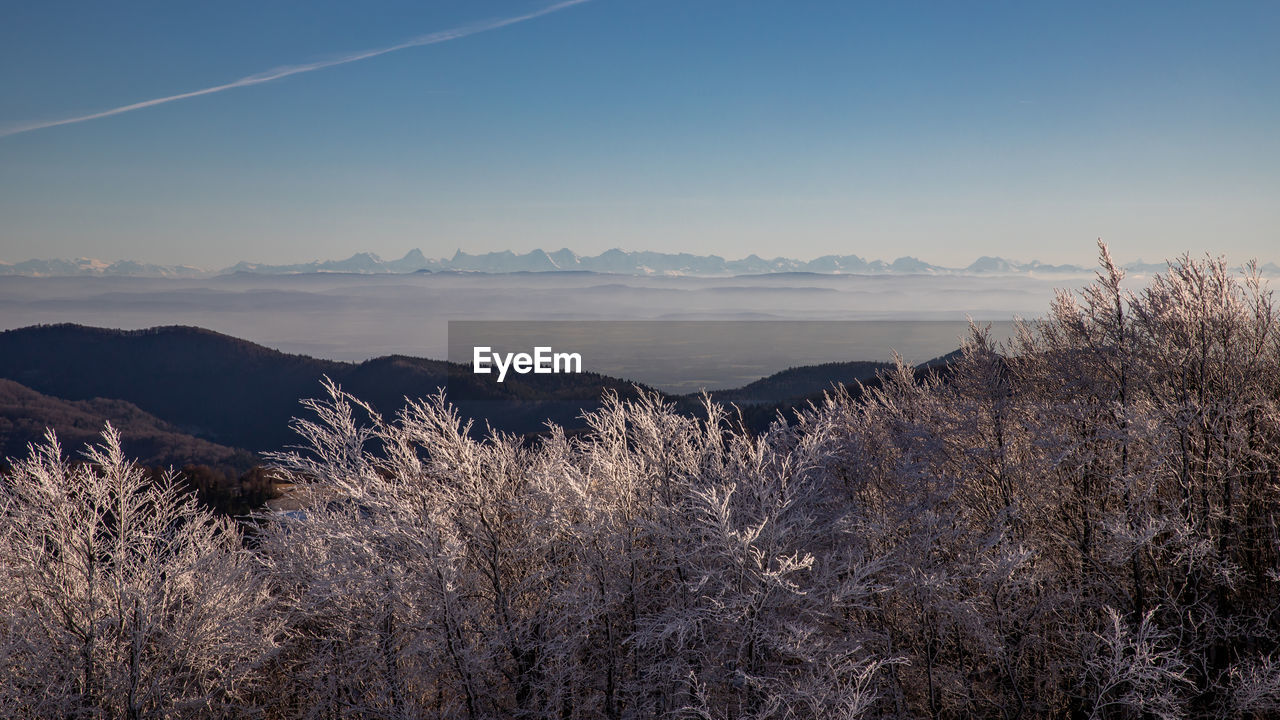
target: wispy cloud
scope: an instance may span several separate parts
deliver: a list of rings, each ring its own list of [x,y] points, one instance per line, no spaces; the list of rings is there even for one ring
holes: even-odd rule
[[[368,59],[411,48],[437,44],[524,22],[590,1],[586,0],[564,0],[529,13],[455,28],[419,36],[390,46],[348,54],[336,58],[299,65],[280,67],[223,84],[163,97],[151,99],[84,115],[0,128],[0,138],[48,128],[79,123],[126,113],[172,102],[265,83],[296,75]]]

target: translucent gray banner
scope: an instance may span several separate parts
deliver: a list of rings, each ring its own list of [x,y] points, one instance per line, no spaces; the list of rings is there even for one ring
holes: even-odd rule
[[[789,368],[837,362],[866,361],[888,362],[896,350],[908,363],[919,364],[955,351],[969,327],[965,321],[451,321],[448,325],[448,360],[470,367],[477,358],[477,348],[481,348],[482,368],[491,371],[473,376],[472,381],[497,383],[503,361],[508,361],[504,382],[535,377],[532,369],[520,374],[515,369],[522,353],[528,356],[525,369],[536,363],[537,348],[542,348],[543,369],[551,365],[555,354],[579,354],[583,371],[646,384],[673,394],[736,388]],[[1002,341],[1013,335],[1012,321],[988,323],[995,338]]]

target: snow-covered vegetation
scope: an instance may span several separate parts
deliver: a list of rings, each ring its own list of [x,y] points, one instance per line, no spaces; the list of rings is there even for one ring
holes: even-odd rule
[[[1009,347],[998,347],[976,326],[955,363],[922,376],[903,365],[860,393],[841,393],[760,435],[738,430],[733,411],[709,403],[702,418],[683,416],[654,397],[606,402],[580,437],[555,431],[533,445],[511,435],[475,440],[442,396],[424,398],[388,419],[334,386],[296,426],[304,447],[276,458],[279,472],[314,499],[304,511],[261,516],[245,533],[200,511],[169,485],[149,483],[121,456],[113,433],[81,465],[67,462],[52,442],[15,467],[0,488],[0,713],[15,717],[522,718],[1262,718],[1280,711],[1280,321],[1257,274],[1233,274],[1222,261],[1182,259],[1138,294],[1127,293],[1104,247],[1098,280],[1078,294],[1061,293],[1048,316],[1025,326]]]

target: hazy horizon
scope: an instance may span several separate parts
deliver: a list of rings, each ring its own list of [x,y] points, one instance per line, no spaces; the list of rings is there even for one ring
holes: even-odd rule
[[[200,326],[285,351],[338,360],[361,361],[382,355],[403,354],[444,359],[448,351],[448,322],[461,320],[663,320],[894,320],[1007,321],[1016,316],[1034,318],[1047,310],[1055,288],[1073,288],[1085,283],[1079,279],[963,275],[941,276],[816,275],[701,278],[690,277],[600,276],[587,274],[531,273],[514,276],[481,274],[353,275],[319,273],[292,275],[226,275],[200,279],[109,277],[35,278],[0,276],[0,329],[66,322],[126,329],[178,324]],[[1134,277],[1128,283],[1138,288],[1143,279]]]

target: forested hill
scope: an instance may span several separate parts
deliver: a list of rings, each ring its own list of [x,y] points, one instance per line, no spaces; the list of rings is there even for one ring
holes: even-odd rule
[[[164,327],[131,332],[71,325],[35,326],[0,333],[0,374],[44,394],[70,400],[112,398],[125,400],[191,434],[221,443],[256,450],[277,447],[289,441],[288,419],[297,413],[297,399],[315,395],[322,375],[341,378],[355,366],[279,352],[215,332],[189,327]]]
[[[499,390],[483,386],[457,387],[470,376],[445,361],[399,356],[381,357],[357,364],[283,353],[243,340],[200,328],[177,326],[128,331],[65,324],[32,327],[0,332],[0,375],[45,394],[68,400],[123,399],[185,432],[215,442],[256,451],[281,449],[297,440],[288,422],[303,412],[299,400],[323,394],[322,379],[327,376],[389,416],[403,406],[405,399],[429,396],[452,379],[454,392],[449,395],[469,417],[490,418],[490,412],[501,409],[501,417],[492,418],[499,429],[522,433],[539,430],[547,418],[570,422],[586,408],[596,407],[605,390],[614,389],[627,396],[636,392],[631,382],[592,374],[523,376],[507,380]]]
[[[739,405],[790,404],[798,399],[820,394],[831,389],[837,384],[848,384],[872,381],[878,373],[893,368],[891,363],[865,361],[827,363],[789,368],[736,389],[711,392],[716,402]]]
[[[217,454],[191,444],[193,439],[257,452],[280,450],[298,441],[289,420],[305,413],[299,400],[323,395],[322,379],[328,377],[387,416],[395,414],[408,398],[423,398],[447,386],[449,401],[481,430],[487,426],[516,434],[540,433],[549,421],[571,430],[583,427],[582,412],[598,409],[607,390],[633,398],[638,387],[630,380],[591,373],[509,376],[502,385],[471,375],[462,364],[407,356],[385,356],[357,364],[283,353],[237,338],[195,327],[173,326],[131,331],[68,325],[34,326],[0,333],[0,375],[46,397],[36,404],[42,411],[26,415],[18,408],[0,440],[6,447],[19,450],[42,435],[46,424],[69,438],[81,425],[100,424],[110,418],[119,425],[133,413],[147,416],[145,436],[168,432],[170,450],[184,446],[193,451],[187,456],[157,448],[137,452],[179,464],[206,463]],[[857,361],[791,368],[736,389],[712,392],[716,402],[737,405],[749,430],[763,430],[782,413],[787,415],[840,384],[875,383],[874,376],[888,364]],[[700,397],[664,395],[681,413],[698,414],[702,404]],[[131,411],[112,414],[105,399],[122,401]],[[97,405],[55,406],[53,399]],[[126,440],[138,435],[122,426]]]
[[[0,459],[26,455],[28,444],[40,440],[48,428],[54,428],[65,452],[74,455],[77,450],[87,444],[99,442],[105,425],[108,421],[121,433],[124,451],[144,466],[163,467],[197,464],[245,472],[258,462],[252,453],[211,442],[180,432],[177,428],[123,400],[98,398],[89,400],[71,401],[45,395],[10,380],[0,379]]]

